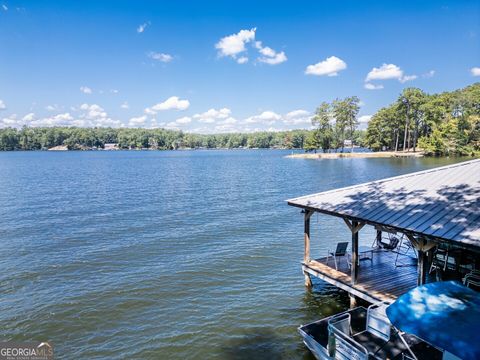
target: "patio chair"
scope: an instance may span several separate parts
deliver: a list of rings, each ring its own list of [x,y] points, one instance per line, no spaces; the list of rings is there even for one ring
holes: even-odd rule
[[[393,233],[387,232],[388,240],[388,242],[385,241],[385,237],[381,238],[375,238],[374,243],[373,241],[372,248],[373,248],[377,250],[387,250],[391,251],[395,250],[401,241],[400,240],[397,236],[394,235],[397,233]]]
[[[480,290],[480,271],[478,270],[473,270],[467,274],[462,280],[464,285],[467,287],[472,288],[476,290]]]
[[[432,263],[430,268],[429,273],[432,273],[434,271],[440,270],[444,272],[447,268],[449,256],[448,250],[446,249],[441,248],[437,248],[433,256]]]
[[[389,236],[389,242],[387,243],[380,241],[379,244],[380,248],[391,251],[395,250],[400,242],[400,240],[398,237],[391,235],[393,236]]]
[[[338,244],[337,242],[336,250],[334,251],[328,250],[328,256],[327,254],[326,264],[328,265],[330,258],[333,257],[335,265],[335,269],[338,270],[338,264],[339,262],[341,257],[347,257],[347,247],[348,249],[349,242],[339,242]],[[348,258],[347,261],[347,266],[349,263]],[[338,257],[338,262],[337,260]]]
[[[416,266],[417,266],[417,262],[416,261],[412,261],[410,260],[418,259],[417,254],[417,253],[413,247],[413,246],[402,234],[398,248],[396,252],[397,253],[395,261],[395,267]],[[402,256],[404,260],[399,260],[399,256]],[[409,256],[409,252],[413,254],[413,256]],[[405,257],[407,257],[409,261],[405,261]]]

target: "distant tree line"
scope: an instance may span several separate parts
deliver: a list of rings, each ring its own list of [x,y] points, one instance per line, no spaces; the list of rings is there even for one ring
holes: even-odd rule
[[[372,118],[366,131],[365,144],[373,150],[411,150],[416,151],[419,146],[428,155],[480,155],[480,83],[476,83],[459,90],[430,95],[417,88],[405,88],[395,102],[387,107],[380,109]]]
[[[229,148],[271,148],[304,149],[308,151],[318,151],[343,150],[347,139],[352,150],[354,145],[367,147],[375,151],[383,150],[400,151],[415,151],[420,148],[428,155],[480,155],[480,83],[476,83],[459,90],[430,95],[417,88],[405,88],[394,103],[381,109],[373,115],[366,130],[357,130],[360,100],[355,96],[335,100],[331,103],[323,102],[316,110],[312,120],[313,130],[296,130],[277,132],[235,133],[202,135],[162,129],[118,128],[32,127],[0,129],[0,150],[42,150],[61,145],[73,150],[103,148],[106,143],[116,143],[120,149],[153,149],[164,150],[184,148],[204,148],[208,149]]]
[[[207,135],[186,133],[179,131],[160,129],[121,128],[87,128],[65,127],[24,127],[20,129],[12,128],[0,128],[0,150],[44,150],[61,145],[66,146],[72,150],[77,150],[97,148],[103,148],[106,143],[116,143],[120,149],[146,149],[169,150],[181,148],[205,148],[209,149],[224,148],[275,148],[302,149],[308,130],[297,130],[277,132],[260,132],[244,134],[240,133],[216,134]]]

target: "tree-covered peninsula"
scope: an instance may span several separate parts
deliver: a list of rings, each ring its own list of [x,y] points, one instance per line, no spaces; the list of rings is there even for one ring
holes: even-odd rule
[[[476,83],[459,90],[430,95],[417,88],[405,88],[396,101],[387,107],[380,109],[371,119],[366,132],[365,145],[375,151],[386,149],[395,151],[407,149],[414,151],[420,148],[428,155],[480,155],[480,83]]]

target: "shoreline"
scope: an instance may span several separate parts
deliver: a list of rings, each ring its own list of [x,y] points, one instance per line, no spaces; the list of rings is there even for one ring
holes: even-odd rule
[[[373,152],[333,153],[313,153],[292,154],[285,156],[286,158],[307,159],[327,159],[350,158],[378,158],[413,157],[417,158],[426,156],[422,151],[412,152],[403,152],[385,151],[380,152]]]

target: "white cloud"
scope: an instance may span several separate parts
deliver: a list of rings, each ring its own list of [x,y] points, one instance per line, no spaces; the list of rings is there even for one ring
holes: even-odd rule
[[[4,4],[2,4],[2,8],[4,11],[8,11],[8,7]]]
[[[80,114],[73,120],[71,124],[72,126],[87,127],[117,127],[123,124],[118,120],[112,119],[102,107],[96,104],[89,104],[83,103],[79,108]]]
[[[370,90],[374,90],[383,89],[383,84],[372,84],[371,81],[378,80],[384,80],[395,79],[402,83],[403,83],[417,79],[419,77],[416,75],[405,75],[402,69],[398,66],[394,64],[388,64],[384,63],[378,68],[374,67],[367,75],[365,79],[365,83],[364,88]],[[427,73],[422,76],[424,77],[432,77],[436,71],[432,70]]]
[[[474,76],[480,76],[480,67],[474,67],[470,69],[470,71],[473,77]]]
[[[144,125],[146,123],[147,117],[146,115],[142,115],[144,116],[134,117],[133,117],[129,120],[128,125],[132,127],[140,127]]]
[[[258,60],[260,62],[266,63],[272,65],[274,65],[282,63],[288,60],[284,52],[282,51],[283,52],[277,53],[272,57],[259,57]]]
[[[34,113],[30,113],[26,115],[21,119],[25,122],[30,122],[34,120],[35,119],[35,115]]]
[[[257,59],[258,62],[265,63],[271,65],[276,65],[287,61],[287,57],[284,51],[278,52],[269,47],[263,47],[261,41],[255,41],[256,31],[256,27],[249,30],[242,30],[237,33],[221,38],[215,45],[215,47],[218,51],[218,56],[223,57],[228,56],[236,60],[237,64],[246,64],[249,60],[248,56],[241,53],[247,53],[247,49],[246,44],[251,43],[253,47],[259,51],[260,55]]]
[[[403,71],[397,65],[391,64],[385,64],[378,68],[374,67],[367,75],[365,81],[368,82],[374,80],[399,79],[400,80],[403,75]]]
[[[217,110],[213,108],[205,112],[200,114],[195,114],[193,117],[202,123],[213,123],[217,120],[221,119],[225,119],[229,117],[231,113],[231,110],[227,108],[224,108]]]
[[[114,94],[118,94],[119,92],[119,90],[115,89],[111,89],[110,92]]]
[[[186,116],[175,120],[176,123],[179,124],[187,124],[191,122],[193,120],[190,117]]]
[[[269,65],[274,65],[282,63],[288,60],[284,52],[277,53],[276,51],[269,47],[263,47],[261,41],[256,41],[254,45],[259,51],[262,56],[258,57],[258,61],[264,63],[271,64]]]
[[[139,25],[136,30],[138,34],[139,33],[143,33],[150,24],[150,22],[146,22],[144,23]]]
[[[249,124],[257,123],[268,124],[272,124],[282,118],[281,115],[278,114],[272,111],[265,111],[261,113],[261,114],[249,117],[250,118],[245,119],[245,122]]]
[[[144,111],[146,114],[151,115],[156,115],[157,111],[156,111],[151,108],[145,108]]]
[[[435,74],[435,70],[432,70],[428,71],[429,72],[423,74],[422,77],[426,78],[430,78],[434,76]]]
[[[177,125],[179,124],[174,121],[172,122],[170,122],[164,125],[164,128],[171,130],[180,130],[179,126]]]
[[[359,123],[367,123],[371,120],[372,116],[373,115],[363,115],[358,118]]]
[[[371,83],[365,83],[364,86],[365,89],[370,90],[376,90],[383,89],[384,87],[384,86],[380,84],[376,85]]]
[[[243,56],[237,59],[237,63],[242,64],[243,64],[247,63],[249,59],[248,58],[248,57]]]
[[[0,100],[0,110],[4,110],[6,109],[6,105],[3,100]]]
[[[260,54],[261,54],[268,57],[274,57],[276,54],[275,50],[274,50],[267,46],[268,47],[263,47],[261,41],[256,41],[254,45],[257,49],[259,49]]]
[[[273,111],[264,111],[259,114],[248,117],[235,124],[235,126],[231,125],[229,129],[222,127],[223,130],[242,132],[269,131],[282,131],[292,129],[312,129],[311,119],[313,114],[307,110],[301,109],[297,109],[284,114],[280,114]],[[219,131],[216,127],[214,131]]]
[[[310,124],[311,126],[311,119],[312,117],[310,112],[305,110],[299,109],[300,110],[295,110],[288,113],[283,117],[283,123],[289,125],[293,125]]]
[[[171,110],[185,110],[190,106],[190,102],[187,100],[182,100],[178,98],[180,97],[174,96],[173,96],[161,103],[158,103],[155,105],[149,108],[144,109],[146,114],[152,115],[156,114],[158,111]]]
[[[154,60],[165,63],[171,62],[173,60],[173,56],[169,54],[163,53],[151,52],[147,54],[149,55],[147,56]]]
[[[129,109],[129,105],[128,102],[125,101],[125,102],[120,105],[120,108],[125,109]]]
[[[404,82],[411,81],[417,79],[417,75],[406,75],[404,76],[400,79],[398,80],[402,83],[406,83]]]
[[[232,117],[229,117],[223,120],[218,121],[218,124],[221,125],[232,125],[236,123],[237,123],[237,121],[236,119]]]
[[[80,89],[80,91],[86,94],[92,94],[92,89],[86,86],[81,86]]]
[[[222,38],[215,46],[216,49],[218,49],[218,55],[223,57],[224,56],[229,56],[235,58],[239,54],[246,51],[245,44],[250,42],[254,40],[255,36],[256,28],[253,28],[249,30],[242,30],[235,34],[230,35]]]
[[[7,117],[0,120],[0,127],[21,127],[22,125],[18,120],[16,114],[12,114]]]
[[[14,114],[0,121],[0,126],[22,127],[23,125],[34,127],[70,126],[81,127],[118,127],[123,126],[121,121],[110,118],[104,109],[100,106],[96,104],[83,104],[76,108],[71,108],[74,113],[66,112],[57,114],[41,118],[37,118],[34,113],[29,113],[21,118],[18,117]]]
[[[308,116],[310,115],[310,112],[305,110],[299,109],[301,110],[295,110],[290,112],[285,115],[286,118],[292,118]]]
[[[52,105],[48,105],[44,108],[48,111],[53,112],[51,111],[56,111],[60,110],[60,107],[56,104]]]
[[[332,56],[316,64],[307,66],[306,71],[305,69],[305,74],[310,75],[324,76],[322,75],[330,76],[337,76],[339,71],[345,70],[347,68],[347,64],[341,59],[335,56]]]
[[[85,103],[80,106],[80,110],[86,111],[85,112],[83,117],[90,120],[92,119],[103,118],[107,117],[107,114],[104,109],[100,106],[96,104],[92,104],[90,105]]]
[[[74,123],[74,117],[69,113],[61,113],[52,116],[39,119],[33,119],[29,120],[25,125],[33,127],[43,127],[64,126],[81,126],[81,123]]]
[[[378,68],[374,67],[367,75],[364,81],[367,83],[374,80],[384,80],[395,79],[402,83],[416,79],[418,75],[405,75],[402,69],[398,66],[394,64],[388,64],[384,63]]]

